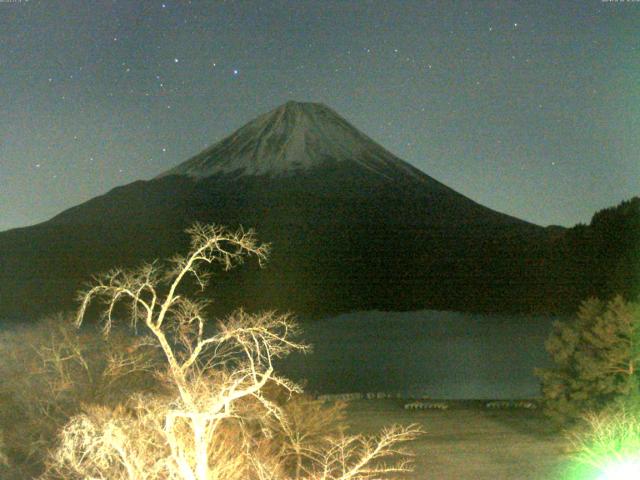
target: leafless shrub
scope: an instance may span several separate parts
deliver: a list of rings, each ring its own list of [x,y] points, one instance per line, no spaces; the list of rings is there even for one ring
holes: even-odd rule
[[[144,340],[115,330],[107,340],[90,328],[77,329],[69,316],[60,314],[32,324],[6,329],[0,336],[0,355],[3,360],[0,364],[0,428],[4,433],[6,446],[4,453],[9,461],[12,478],[33,478],[41,471],[47,450],[54,446],[56,434],[72,417],[80,412],[83,404],[96,402],[116,405],[136,391],[149,390],[157,383],[153,372],[157,367],[157,347],[146,345]],[[3,474],[4,479],[10,474]]]
[[[360,435],[352,436],[344,436],[331,442],[330,447],[316,452],[317,458],[309,470],[305,472],[304,478],[328,480],[369,479],[389,478],[412,470],[412,465],[410,460],[411,454],[407,449],[399,448],[398,444],[414,439],[422,432],[414,426],[405,427],[393,426],[383,430],[377,437],[368,438]],[[403,459],[398,461],[398,457]]]

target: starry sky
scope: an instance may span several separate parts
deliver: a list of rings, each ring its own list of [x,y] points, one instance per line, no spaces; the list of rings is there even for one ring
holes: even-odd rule
[[[196,154],[262,113],[290,100],[324,102],[381,145],[435,178],[487,207],[542,225],[587,223],[595,211],[640,194],[640,1],[566,0],[499,1],[325,0],[185,1],[169,0],[0,0],[0,230],[41,222],[67,208],[137,179],[148,179]]]

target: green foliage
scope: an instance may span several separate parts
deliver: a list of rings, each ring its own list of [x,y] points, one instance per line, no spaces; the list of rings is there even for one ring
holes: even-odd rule
[[[536,373],[541,379],[546,414],[559,423],[571,423],[588,411],[598,412],[613,403],[634,401],[638,400],[638,362],[640,358],[640,305],[627,302],[619,296],[608,302],[592,299],[583,302],[574,320],[555,322],[551,334],[546,342],[546,347],[556,366],[550,369],[537,369]]]

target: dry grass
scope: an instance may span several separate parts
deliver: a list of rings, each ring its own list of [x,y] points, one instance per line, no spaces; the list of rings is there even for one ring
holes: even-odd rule
[[[6,446],[4,440],[4,435],[1,429],[0,432],[0,466],[3,466],[8,467],[9,465],[9,459],[7,455],[5,454]]]
[[[357,400],[349,403],[346,419],[350,426],[349,433],[369,435],[390,424],[401,424],[416,423],[425,433],[410,444],[414,455],[414,471],[406,475],[409,480],[548,480],[574,478],[563,475],[570,458],[564,451],[567,441],[542,412],[534,410],[497,410],[484,408],[484,402],[463,401],[459,402],[448,402],[449,408],[445,410],[404,410],[402,400]]]

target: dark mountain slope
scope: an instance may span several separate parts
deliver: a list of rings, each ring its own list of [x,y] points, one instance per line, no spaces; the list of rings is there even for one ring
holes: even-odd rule
[[[250,265],[218,278],[210,293],[216,297],[216,308],[221,311],[243,304],[249,308],[280,308],[312,316],[361,309],[399,310],[425,308],[505,312],[558,309],[561,301],[550,294],[545,261],[552,236],[550,231],[481,206],[398,159],[323,105],[289,103],[251,122],[202,153],[153,180],[131,183],[66,211],[41,225],[0,233],[0,317],[33,315],[72,306],[73,293],[90,275],[115,266],[129,266],[186,251],[188,242],[182,231],[194,221],[256,228],[260,239],[274,245],[268,267],[260,271]]]

